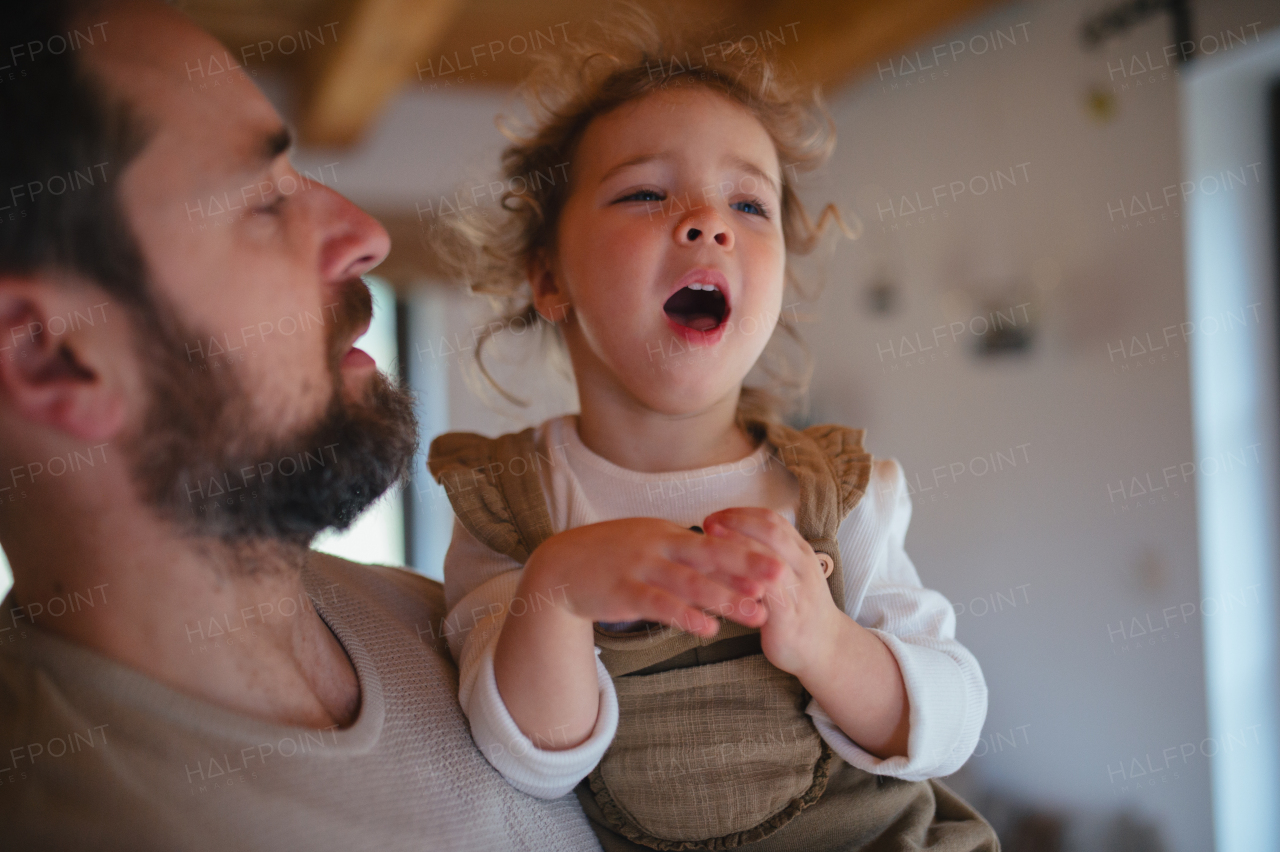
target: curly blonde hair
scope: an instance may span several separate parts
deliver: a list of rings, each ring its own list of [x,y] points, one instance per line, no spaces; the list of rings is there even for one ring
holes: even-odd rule
[[[747,49],[747,39],[699,38],[694,31],[660,23],[648,11],[624,4],[588,39],[568,42],[559,50],[543,55],[518,90],[531,116],[524,125],[502,117],[498,127],[511,142],[501,156],[504,191],[497,216],[455,216],[439,220],[430,237],[444,271],[474,293],[489,297],[500,311],[500,327],[549,329],[559,342],[558,329],[535,311],[526,271],[539,252],[553,252],[559,217],[570,192],[566,169],[590,121],[624,104],[676,86],[701,86],[741,104],[757,118],[774,143],[782,169],[781,226],[788,255],[811,253],[832,221],[850,238],[856,237],[833,204],[827,204],[814,222],[799,199],[794,183],[797,174],[817,169],[827,161],[835,145],[835,128],[816,87],[807,88],[781,75],[762,49]],[[769,379],[771,388],[744,388],[740,411],[755,419],[774,418],[805,395],[813,363],[794,327],[781,315],[777,324],[800,348],[803,363],[796,369],[781,359],[762,358],[761,369]],[[491,333],[485,332],[474,349],[475,364],[489,386],[514,404],[527,405],[503,389],[483,363],[482,348]],[[788,263],[785,283],[803,297],[807,296]],[[556,179],[558,168],[567,179]]]

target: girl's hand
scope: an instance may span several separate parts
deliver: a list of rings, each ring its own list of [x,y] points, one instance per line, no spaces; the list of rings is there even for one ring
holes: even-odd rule
[[[772,664],[806,682],[827,659],[837,645],[842,623],[848,620],[833,599],[821,564],[812,548],[791,523],[776,512],[762,508],[731,508],[708,515],[703,525],[708,538],[729,543],[764,545],[784,563],[787,568],[765,586],[762,602],[768,617],[761,629],[762,650]]]
[[[708,638],[720,628],[718,620],[702,612],[707,610],[751,627],[762,625],[768,615],[758,603],[768,585],[776,582],[789,568],[768,545],[744,536],[729,538],[701,535],[669,521],[649,518],[631,518],[586,525],[554,535],[537,548],[527,562],[518,595],[525,594],[530,601],[552,589],[563,593],[551,596],[570,614],[592,622],[645,620],[663,623]]]

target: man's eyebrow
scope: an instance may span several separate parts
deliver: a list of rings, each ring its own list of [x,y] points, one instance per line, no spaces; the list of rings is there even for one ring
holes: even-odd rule
[[[291,150],[295,140],[291,130],[283,125],[250,135],[246,134],[237,146],[235,165],[228,169],[225,175],[215,177],[211,179],[230,184],[239,181],[261,179],[265,172],[272,169],[277,158]]]
[[[766,182],[780,199],[782,194],[779,180],[751,162],[739,157],[734,157],[731,161],[732,165],[748,174],[759,178]]]

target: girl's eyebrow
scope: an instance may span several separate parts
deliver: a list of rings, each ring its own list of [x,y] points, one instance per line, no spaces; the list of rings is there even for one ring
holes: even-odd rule
[[[764,181],[773,189],[776,196],[780,198],[782,194],[780,183],[778,179],[769,174],[753,163],[740,157],[734,157],[731,161],[732,165],[742,171],[750,175],[758,178]]]
[[[665,159],[670,159],[670,155],[665,153],[655,153],[640,155],[629,159],[615,165],[606,171],[600,178],[600,182],[603,183],[616,173],[627,168],[643,164],[654,160]]]
[[[729,164],[733,167],[763,181],[771,187],[778,198],[782,196],[780,181],[755,164],[739,156],[729,158]],[[603,183],[618,172],[631,167],[640,165],[657,160],[672,160],[672,155],[667,152],[660,152],[636,156],[616,164],[607,170],[601,177],[599,182]]]

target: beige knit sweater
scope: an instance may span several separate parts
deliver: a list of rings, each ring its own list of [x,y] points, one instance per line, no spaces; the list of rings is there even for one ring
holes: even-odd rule
[[[2,605],[6,632],[0,635],[0,849],[245,850],[594,850],[600,848],[573,797],[543,801],[513,790],[476,750],[456,699],[457,673],[438,629],[444,606],[440,585],[406,571],[358,565],[315,553],[303,577],[310,597],[354,662],[363,701],[357,721],[348,729],[312,731],[250,719],[179,693],[137,672],[9,616],[12,598]]]

